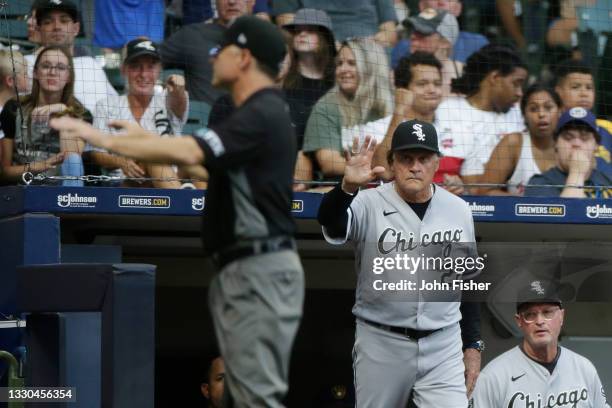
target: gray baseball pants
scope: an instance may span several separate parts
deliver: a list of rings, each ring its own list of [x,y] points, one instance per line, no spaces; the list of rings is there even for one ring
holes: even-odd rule
[[[304,295],[304,281],[303,270],[297,253],[291,249],[243,258],[230,263],[224,267],[212,282],[209,291],[209,305],[221,354],[224,359],[226,372],[225,377],[224,408],[272,408],[283,407],[282,400],[288,389],[289,362],[292,347],[302,314]]]
[[[415,404],[422,408],[438,407],[443,408],[466,408],[468,404],[466,393],[462,347],[459,324],[457,323],[416,341],[399,334],[375,327],[357,319],[355,344],[353,350],[353,366],[354,370],[357,408],[405,408],[412,389]]]

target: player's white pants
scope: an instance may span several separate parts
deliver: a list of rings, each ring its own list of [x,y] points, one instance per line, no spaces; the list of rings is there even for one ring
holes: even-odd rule
[[[455,324],[421,339],[417,342],[399,334],[375,327],[357,319],[355,344],[353,351],[353,366],[354,370],[357,408],[402,408],[406,407],[411,390],[414,390],[414,402],[420,408],[466,408],[468,404],[466,393],[462,347],[459,323]]]

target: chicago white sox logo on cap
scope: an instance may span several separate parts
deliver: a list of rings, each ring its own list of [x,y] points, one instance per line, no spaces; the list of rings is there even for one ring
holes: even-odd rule
[[[544,289],[542,286],[540,281],[534,281],[532,282],[531,283],[531,289],[539,295],[544,295],[545,293]]]
[[[62,4],[62,1],[60,0],[51,0],[50,2],[55,4],[58,5]]]
[[[579,119],[587,116],[587,110],[581,107],[574,107],[569,110],[569,114],[571,117]]]
[[[245,45],[247,43],[247,39],[243,32],[238,36],[237,41],[238,43],[242,45]]]
[[[144,41],[135,45],[135,48],[142,48],[146,49],[150,51],[155,51],[155,49],[151,41]]]
[[[416,135],[418,140],[421,141],[425,141],[425,135],[422,130],[422,125],[420,124],[414,124],[413,126],[413,130],[415,131],[411,132]]]

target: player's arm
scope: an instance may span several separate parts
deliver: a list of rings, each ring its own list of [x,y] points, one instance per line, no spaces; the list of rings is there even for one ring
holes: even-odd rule
[[[118,136],[112,136],[104,133],[83,121],[66,117],[51,120],[50,125],[62,134],[73,138],[80,137],[92,146],[98,147],[136,160],[156,163],[188,165],[202,164],[204,160],[204,153],[193,138],[189,137],[171,138],[159,138],[154,134],[146,131],[136,124],[125,121],[113,121],[108,124],[125,133]]]

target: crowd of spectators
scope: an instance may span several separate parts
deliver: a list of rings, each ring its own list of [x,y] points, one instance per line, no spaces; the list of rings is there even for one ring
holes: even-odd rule
[[[386,166],[391,134],[401,122],[415,118],[433,123],[438,133],[442,158],[434,181],[456,194],[596,196],[610,197],[612,174],[612,122],[596,116],[597,75],[605,68],[602,40],[607,34],[596,13],[604,2],[559,0],[545,19],[547,28],[533,29],[539,9],[515,7],[523,3],[491,0],[492,23],[474,26],[474,4],[457,0],[361,0],[348,2],[337,0],[129,0],[96,2],[92,44],[99,48],[93,52],[76,39],[81,32],[82,14],[75,0],[35,0],[26,22],[32,51],[0,50],[0,150],[2,183],[17,183],[24,172],[58,175],[108,174],[131,185],[148,185],[135,179],[152,180],[155,187],[178,188],[191,172],[168,166],[145,165],[84,146],[81,142],[64,140],[47,128],[49,117],[66,114],[92,121],[96,127],[112,133],[111,120],[133,121],[163,137],[183,135],[195,107],[210,113],[210,122],[230,119],[235,106],[225,90],[215,88],[211,62],[222,35],[235,18],[249,13],[273,22],[284,30],[287,40],[287,57],[277,83],[284,90],[297,135],[296,190],[323,189],[343,175],[346,154],[356,137],[361,143],[368,134],[380,142],[374,157],[376,164]],[[102,61],[114,53],[119,54],[120,88],[112,79]],[[595,36],[598,45],[591,54],[583,42],[586,32]],[[534,43],[540,47],[539,65],[534,65]],[[81,180],[65,180],[63,185],[83,185]],[[166,23],[179,20],[182,26]]]

